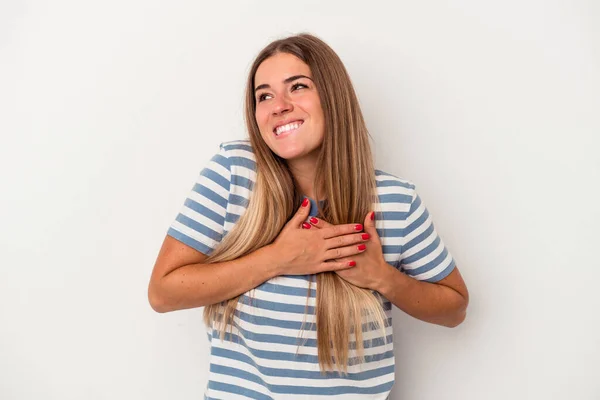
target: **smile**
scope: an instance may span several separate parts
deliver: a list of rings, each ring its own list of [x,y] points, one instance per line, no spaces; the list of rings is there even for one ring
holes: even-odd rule
[[[288,132],[299,128],[303,123],[303,121],[299,120],[287,124],[276,127],[274,130],[275,135],[278,136],[286,132]]]

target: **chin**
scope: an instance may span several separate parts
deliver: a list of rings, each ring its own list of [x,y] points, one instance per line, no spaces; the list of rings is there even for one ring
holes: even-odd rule
[[[297,159],[301,158],[306,155],[304,152],[293,151],[285,150],[279,150],[273,152],[283,159],[288,160],[288,161]]]
[[[287,161],[294,161],[306,158],[314,158],[318,157],[319,149],[280,149],[276,152],[274,152]]]
[[[302,140],[285,140],[281,141],[275,140],[266,140],[263,135],[263,139],[274,154],[287,161],[291,161],[301,159],[310,156],[318,156],[321,147],[319,143],[307,143]]]

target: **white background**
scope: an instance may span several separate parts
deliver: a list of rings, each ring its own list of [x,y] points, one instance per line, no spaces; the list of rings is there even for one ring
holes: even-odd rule
[[[392,400],[440,399],[600,399],[600,317],[598,235],[600,195],[600,7],[598,1],[403,1],[391,2],[174,1],[3,1],[0,7],[0,224],[0,399],[200,399],[207,381],[207,341],[199,309],[163,314],[152,312],[146,297],[147,284],[160,244],[202,167],[224,141],[245,137],[242,115],[244,81],[252,59],[270,40],[307,30],[325,39],[338,53],[351,73],[372,136],[378,167],[415,182],[471,291],[468,319],[456,329],[438,327],[395,313],[397,375]]]

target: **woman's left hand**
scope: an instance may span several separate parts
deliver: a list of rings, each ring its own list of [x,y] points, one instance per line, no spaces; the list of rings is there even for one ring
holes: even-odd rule
[[[368,234],[368,238],[362,243],[366,245],[366,250],[363,252],[354,256],[337,260],[338,261],[356,261],[356,266],[348,269],[335,271],[340,277],[356,286],[367,289],[376,290],[384,278],[385,273],[389,265],[385,262],[382,250],[381,242],[375,227],[374,212],[369,212],[364,221],[364,233]],[[312,228],[321,228],[334,226],[323,219],[318,219],[313,217],[310,222]]]

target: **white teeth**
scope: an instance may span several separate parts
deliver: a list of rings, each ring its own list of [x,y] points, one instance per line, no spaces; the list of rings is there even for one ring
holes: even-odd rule
[[[297,129],[301,124],[302,126],[302,122],[295,122],[281,126],[278,127],[275,132],[277,134],[275,135],[280,135],[282,133],[289,131],[293,129]]]

